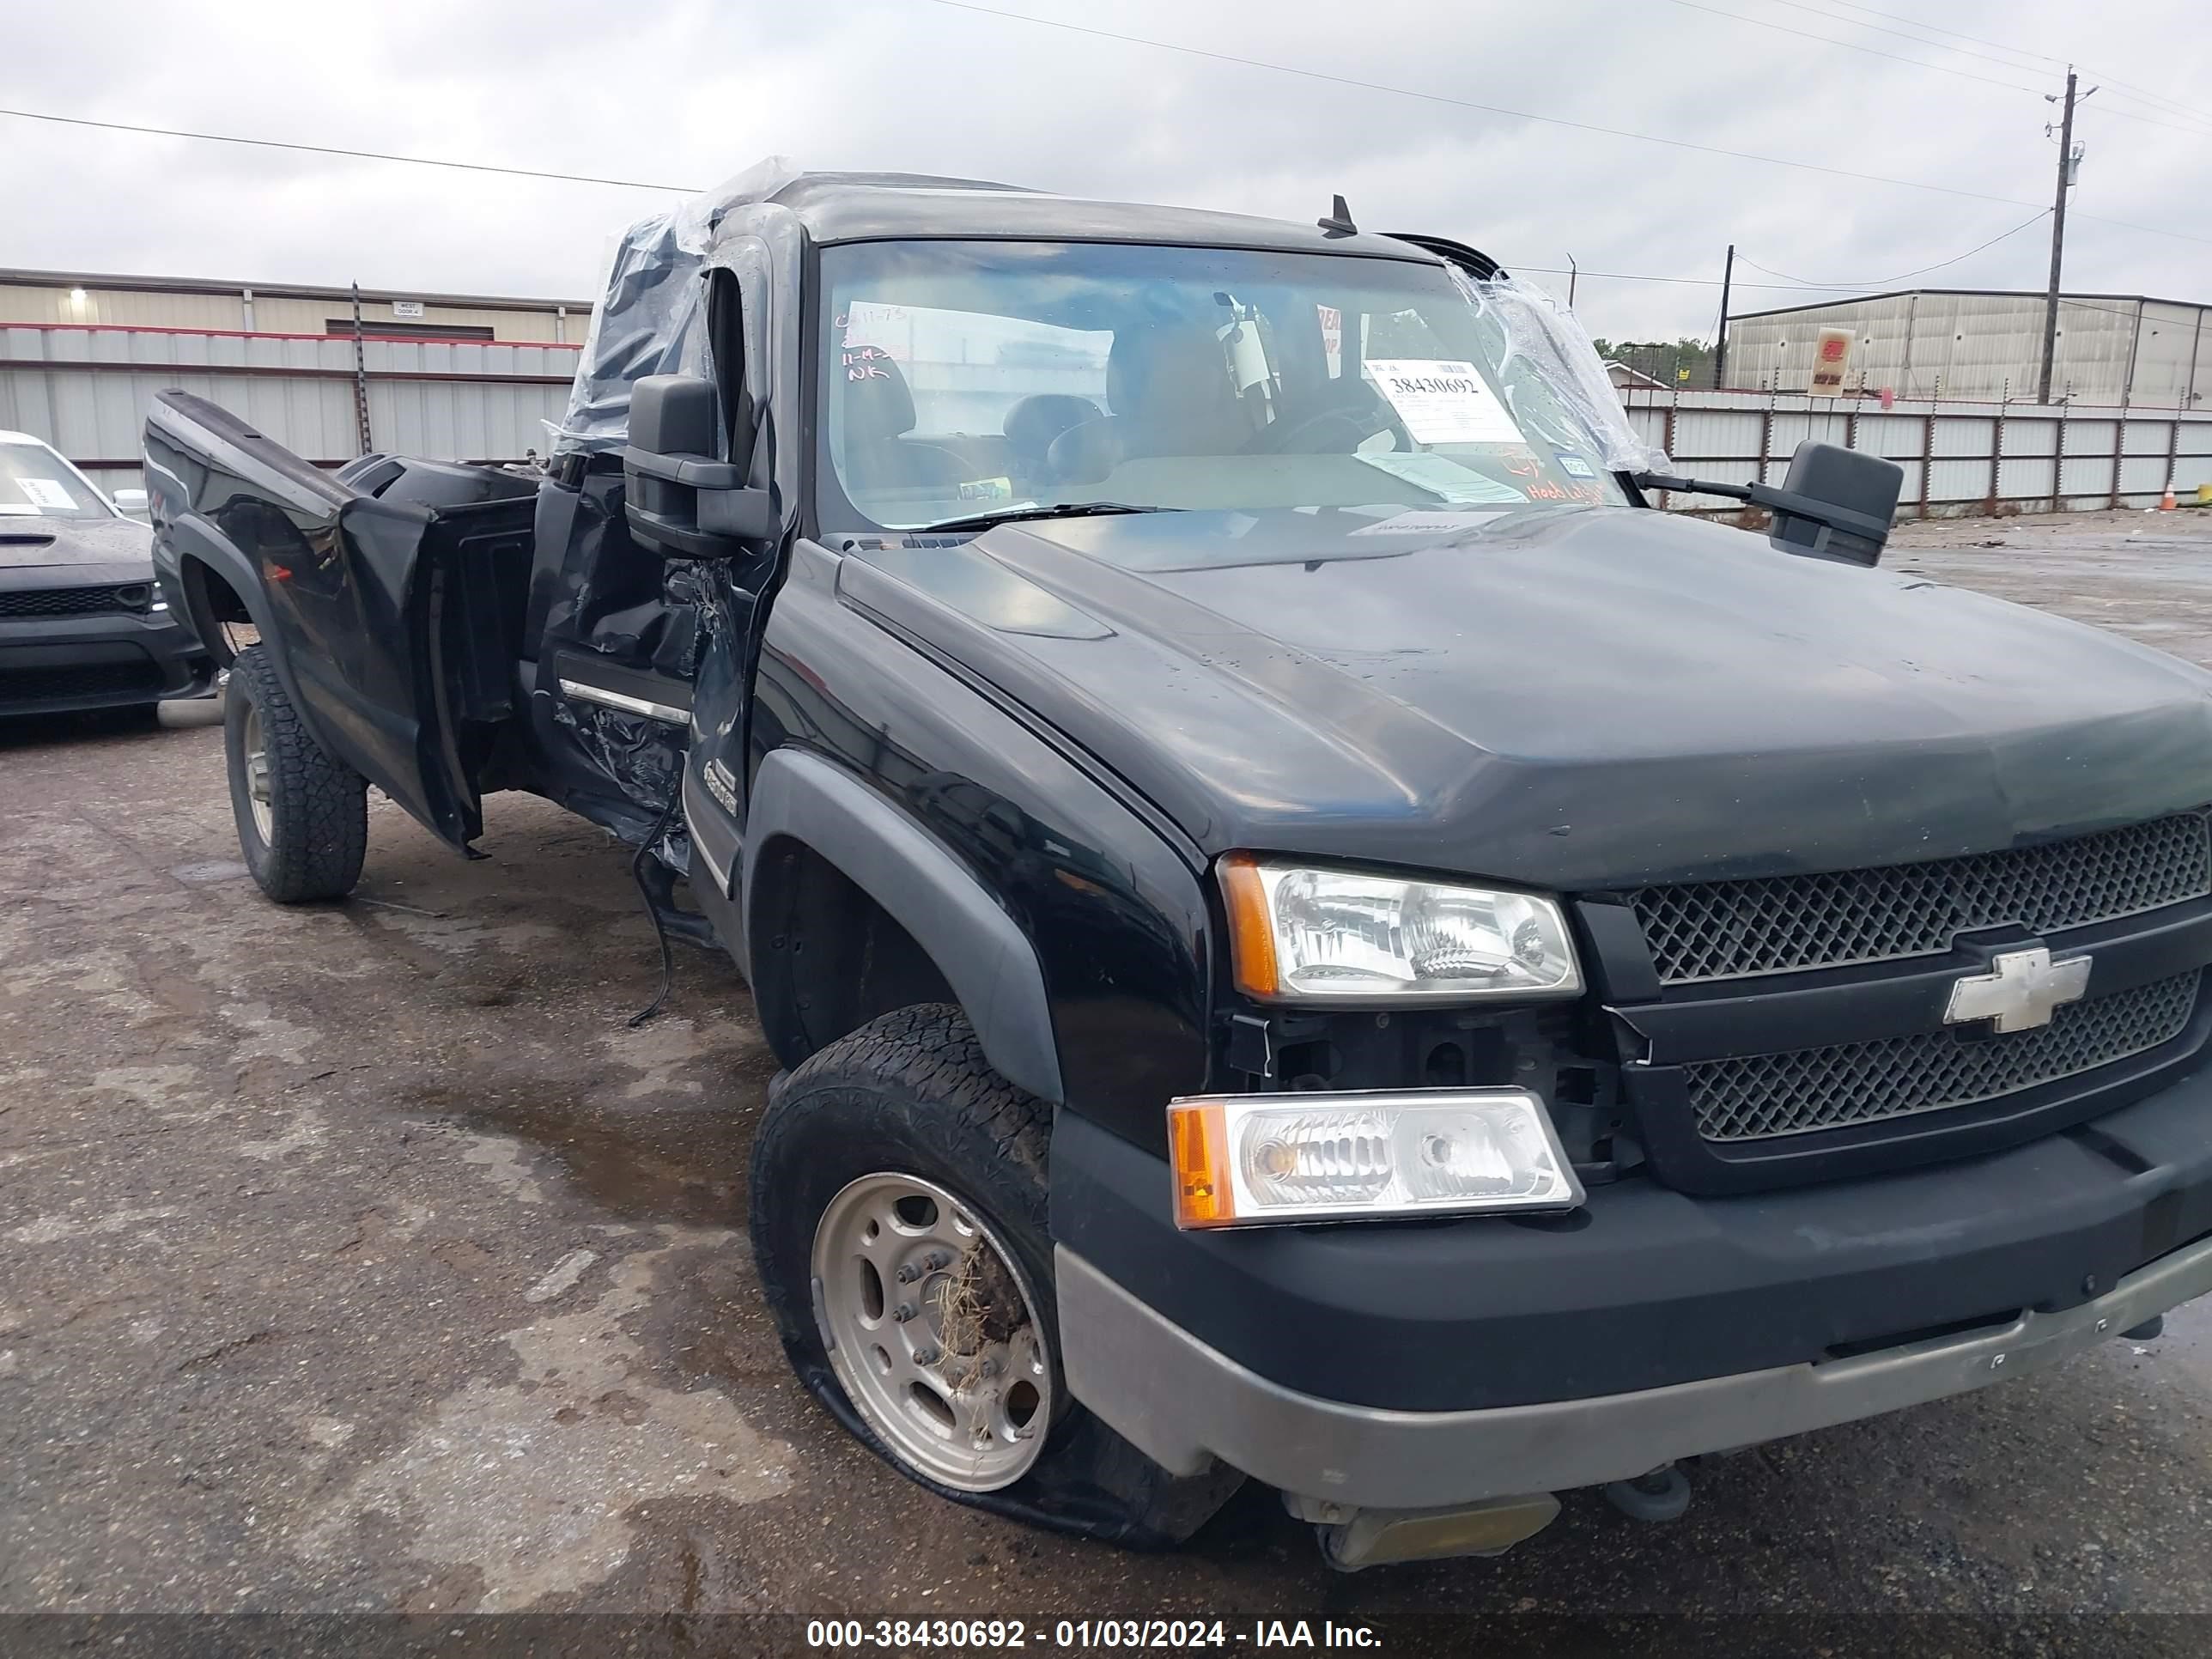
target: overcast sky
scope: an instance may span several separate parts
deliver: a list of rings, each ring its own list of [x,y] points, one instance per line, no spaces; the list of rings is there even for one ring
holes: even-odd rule
[[[809,5],[802,0],[382,0],[374,7],[234,0],[217,9],[130,0],[12,7],[0,103],[61,114],[703,186],[773,151],[809,166],[980,176],[1060,191],[1313,218],[1341,191],[1364,228],[1437,232],[1472,242],[1514,265],[1717,279],[1726,243],[1771,270],[1823,282],[1875,282],[1950,258],[2020,223],[2051,198],[2056,146],[2043,133],[2063,70],[2018,54],[2086,55],[2096,70],[2200,109],[2193,118],[2110,83],[2085,106],[2078,135],[2088,149],[2069,223],[2067,287],[2212,301],[2212,93],[2193,70],[2205,23],[2203,0],[1874,0],[1880,12],[1836,0],[1361,0],[1357,5],[1302,0],[985,0],[995,9],[1422,93],[1426,99],[1319,81],[914,0]],[[0,119],[0,265],[569,298],[589,295],[611,234],[669,197]],[[1717,289],[1583,276],[1578,307],[1592,331],[1617,338],[1711,332]],[[2040,289],[2047,271],[2047,227],[2040,222],[1968,260],[1904,284]],[[1784,167],[1454,106],[1441,97],[1976,193],[1955,196]],[[1878,13],[1915,15],[1968,37],[1950,52],[1875,28],[1930,33]],[[1799,289],[1745,288],[1736,310],[1819,298]],[[1944,73],[1780,32],[1787,28],[1947,66]],[[2104,221],[2186,230],[2185,240]],[[1738,264],[1740,282],[1782,280]]]

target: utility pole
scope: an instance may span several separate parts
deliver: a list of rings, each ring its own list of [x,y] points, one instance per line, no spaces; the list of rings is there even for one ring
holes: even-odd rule
[[[365,361],[365,350],[361,295],[356,281],[352,286],[352,313],[355,365],[355,395],[357,434],[362,453],[372,453],[373,446]]]
[[[1728,246],[1722,290],[1718,334],[1713,359],[1713,387],[1717,390],[1724,387],[1727,345],[1727,333],[1735,247],[1732,244]]]
[[[2068,190],[2072,182],[2076,161],[2072,136],[2076,102],[2077,76],[2070,65],[2067,74],[2059,137],[2059,149],[2051,238],[2051,258],[2038,402],[2048,405],[2051,398],[2063,259],[2063,247]],[[2060,101],[2056,94],[2045,96],[2048,101]]]

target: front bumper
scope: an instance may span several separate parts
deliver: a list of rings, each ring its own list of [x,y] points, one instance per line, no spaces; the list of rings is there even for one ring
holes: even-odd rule
[[[1064,1111],[1054,1134],[1053,1174],[1061,1345],[1070,1391],[1158,1462],[1186,1472],[1213,1456],[1295,1495],[1365,1508],[1416,1510],[1631,1478],[1679,1457],[1752,1444],[1959,1393],[2059,1360],[2212,1289],[2212,1073],[2200,1073],[2093,1124],[1973,1161],[1771,1194],[1700,1199],[1633,1180],[1595,1188],[1575,1217],[1176,1233],[1163,1161]]]
[[[1411,1413],[1351,1406],[1284,1389],[1195,1340],[1063,1248],[1056,1252],[1056,1278],[1067,1382],[1073,1395],[1148,1455],[1176,1474],[1198,1474],[1213,1457],[1291,1494],[1359,1508],[1419,1510],[1632,1479],[1680,1458],[1755,1444],[1943,1398],[2051,1365],[2212,1290],[2212,1240],[2203,1240],[2129,1276],[2106,1296],[2060,1312],[2023,1311],[2008,1325],[1825,1363],[1808,1363],[1627,1394],[1466,1412]]]
[[[145,704],[173,697],[204,695],[213,684],[213,666],[194,637],[168,611],[0,619],[0,715],[54,713]]]

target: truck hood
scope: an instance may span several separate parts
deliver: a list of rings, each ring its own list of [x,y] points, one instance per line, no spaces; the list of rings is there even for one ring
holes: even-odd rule
[[[50,585],[66,586],[79,580],[151,580],[151,528],[129,519],[76,520],[22,514],[0,514],[0,570],[52,570],[57,579]],[[114,574],[116,567],[130,568],[121,576]]]
[[[926,641],[1082,745],[1172,817],[1203,854],[1243,848],[1431,867],[1564,890],[1848,867],[1982,851],[2112,826],[2212,800],[2212,675],[2100,630],[1917,578],[1780,553],[1755,534],[1638,508],[1585,507],[1486,514],[1181,513],[1000,526],[965,545],[878,550],[845,586],[854,600]]]

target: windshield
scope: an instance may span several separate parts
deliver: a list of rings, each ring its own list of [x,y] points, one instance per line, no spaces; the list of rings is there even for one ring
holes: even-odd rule
[[[66,462],[43,443],[0,439],[0,516],[55,518],[70,520],[106,519],[113,515],[103,500]]]
[[[921,241],[827,247],[818,430],[821,519],[825,527],[915,529],[1023,507],[1105,502],[1156,508],[1561,507],[1625,501],[1595,438],[1528,355],[1510,349],[1503,310],[1441,264],[1367,257],[1138,245]]]

